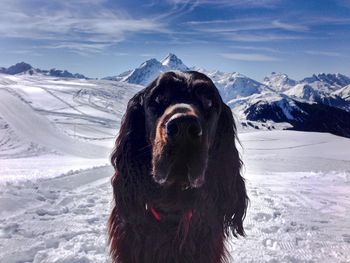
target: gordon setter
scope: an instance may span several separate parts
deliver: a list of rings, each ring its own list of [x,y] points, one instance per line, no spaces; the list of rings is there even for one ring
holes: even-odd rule
[[[231,110],[222,100],[216,87],[206,75],[193,71],[186,72],[168,72],[161,75],[129,101],[111,159],[115,170],[112,181],[114,200],[113,208],[108,223],[110,251],[113,263],[211,263],[226,262],[230,260],[224,245],[225,238],[231,235],[244,235],[243,223],[248,201],[244,180],[240,173],[242,163],[235,145],[236,129]]]

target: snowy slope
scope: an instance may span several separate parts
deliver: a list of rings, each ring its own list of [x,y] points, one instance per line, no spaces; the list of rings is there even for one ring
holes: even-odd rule
[[[0,263],[30,262],[41,263],[68,263],[108,262],[108,249],[106,245],[106,225],[112,194],[109,180],[113,172],[109,164],[109,157],[128,99],[143,86],[107,80],[87,80],[56,78],[46,76],[10,75],[0,74]],[[251,203],[245,223],[247,238],[230,239],[228,246],[233,262],[349,262],[350,238],[348,216],[350,212],[350,140],[325,133],[308,133],[292,131],[275,131],[255,132],[239,124],[240,137],[244,149],[240,149],[245,164],[244,171]],[[308,108],[285,95],[266,90],[264,85],[254,87],[262,90],[247,97],[238,96],[228,102],[232,107],[238,109],[246,117],[253,106],[273,105],[281,109],[269,111],[293,118]],[[265,128],[276,125],[267,121]],[[248,125],[261,125],[251,120]]]
[[[272,132],[251,132],[239,134],[244,148],[240,150],[245,164],[245,175],[250,202],[245,225],[247,238],[230,239],[228,246],[232,262],[349,262],[350,239],[348,215],[350,211],[350,156],[348,152],[350,140],[328,134],[287,131],[276,131]],[[34,181],[9,182],[0,190],[0,262],[10,263],[15,262],[55,263],[108,262],[108,250],[106,244],[106,225],[109,212],[112,193],[109,180],[113,170],[107,166],[67,173],[57,178]],[[30,173],[33,167],[29,168],[22,173]]]
[[[119,126],[119,121],[124,112],[126,104],[130,97],[142,87],[128,84],[109,81],[81,80],[71,80],[41,76],[22,76],[0,75],[0,158],[6,158],[31,157],[35,159],[37,156],[50,155],[50,159],[55,160],[67,155],[86,159],[87,164],[91,159],[103,159],[105,164],[110,152],[110,148]],[[45,176],[44,172],[38,171],[39,175],[33,175],[37,177]]]
[[[348,111],[350,111],[350,85],[348,85],[344,87],[333,92],[332,95],[337,96],[338,96],[348,103],[347,106],[348,104]]]
[[[160,73],[168,71],[168,69],[161,64],[158,60],[154,59],[150,59],[141,64],[139,67],[131,71],[129,75],[125,76],[122,80],[124,82],[132,83],[141,85],[145,86],[155,79]]]

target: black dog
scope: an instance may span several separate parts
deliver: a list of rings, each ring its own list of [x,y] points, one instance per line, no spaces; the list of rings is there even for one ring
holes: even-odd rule
[[[224,104],[213,82],[206,75],[193,71],[188,72],[168,72],[161,75],[147,87],[135,95],[129,102],[111,160],[115,170],[112,182],[115,203],[109,219],[109,238],[112,261],[120,263],[218,263],[227,260],[227,254],[224,245],[224,239],[231,233],[235,236],[244,234],[243,224],[248,200],[244,181],[240,174],[241,162],[235,143],[236,129],[230,108]]]

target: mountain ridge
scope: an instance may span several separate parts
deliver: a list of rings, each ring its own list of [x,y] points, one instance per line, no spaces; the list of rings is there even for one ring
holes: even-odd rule
[[[0,73],[11,75],[42,75],[55,77],[70,78],[84,79],[88,79],[89,78],[83,75],[84,74],[74,73],[74,74],[66,70],[62,70],[54,68],[47,70],[40,69],[38,68],[34,68],[31,64],[24,62],[19,62],[7,68],[5,67],[1,67],[0,69]]]
[[[166,57],[160,60],[153,58],[141,63],[139,67],[124,72],[115,76],[103,78],[107,80],[140,85],[140,89],[152,81],[160,74],[167,71],[179,71],[195,70],[203,73],[210,77],[218,89],[225,103],[229,105],[238,121],[242,123],[247,122],[249,126],[257,127],[256,123],[286,123],[290,129],[330,132],[343,136],[350,137],[350,128],[347,124],[350,114],[350,78],[340,73],[320,73],[298,80],[291,79],[287,74],[273,72],[264,78],[261,83],[238,72],[224,72],[217,70],[207,70],[202,68],[186,66],[182,60],[170,52]],[[85,78],[85,76],[55,69],[47,70],[34,69],[30,64],[22,62],[8,68],[0,68],[0,72],[12,75],[41,75],[58,77]],[[253,126],[248,123],[254,122]],[[272,127],[277,125],[269,125]]]
[[[194,67],[188,68],[176,55],[169,53],[165,58],[160,61],[156,59],[149,59],[136,68],[113,78],[116,80],[145,86],[158,76],[161,72],[177,70],[196,70],[205,74],[210,77],[218,89],[223,99],[231,108],[235,115],[240,121],[265,122],[270,122],[288,123],[293,127],[290,129],[322,131],[328,131],[338,135],[350,137],[350,127],[346,124],[349,119],[350,113],[350,78],[340,73],[320,73],[298,80],[291,79],[287,74],[273,72],[264,78],[262,82],[257,81],[242,74],[237,72],[224,72],[217,70],[210,71],[202,68]],[[313,126],[308,124],[313,122]],[[318,114],[324,115],[319,117]]]

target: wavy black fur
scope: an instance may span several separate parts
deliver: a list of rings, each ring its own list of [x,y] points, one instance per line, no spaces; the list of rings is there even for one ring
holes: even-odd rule
[[[158,79],[136,95],[129,101],[111,159],[116,172],[111,180],[113,188],[114,202],[108,225],[111,258],[113,263],[168,263],[208,263],[229,262],[230,260],[224,246],[224,241],[231,233],[235,236],[240,235],[244,236],[243,220],[245,216],[248,200],[244,180],[240,173],[242,163],[235,145],[236,129],[230,108],[221,101],[221,110],[215,135],[210,149],[204,185],[196,191],[192,218],[189,222],[184,216],[176,222],[164,220],[159,222],[152,217],[145,208],[145,204],[156,198],[162,198],[162,188],[151,179],[152,146],[147,138],[145,115],[144,99],[152,88],[159,83]],[[199,78],[207,78],[203,75],[195,72],[189,72],[184,75],[180,73],[168,73],[173,75],[180,74],[189,81]],[[164,78],[164,73],[159,78]]]

